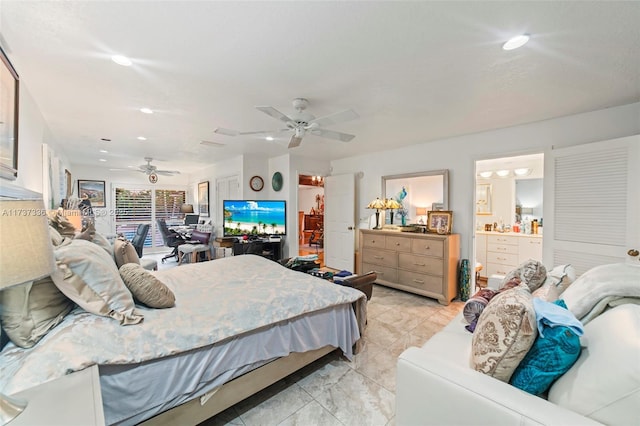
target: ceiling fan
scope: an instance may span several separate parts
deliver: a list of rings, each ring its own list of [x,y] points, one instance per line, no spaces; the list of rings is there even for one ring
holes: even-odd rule
[[[350,141],[356,136],[349,134],[335,131],[322,128],[321,126],[336,124],[358,118],[359,116],[354,110],[350,109],[318,118],[305,111],[309,103],[308,99],[300,98],[295,98],[292,103],[296,112],[288,116],[271,106],[258,106],[255,108],[264,113],[285,123],[287,127],[282,129],[245,132],[240,132],[233,130],[221,128],[216,128],[214,132],[220,134],[230,136],[247,135],[270,134],[286,132],[294,132],[287,148],[293,148],[300,145],[304,136],[309,133],[314,135],[346,142]]]
[[[154,160],[150,157],[145,157],[144,160],[148,163],[146,164],[140,165],[137,171],[150,175],[154,173],[158,175],[171,176],[176,174],[180,174],[180,171],[172,170],[158,170],[156,166],[150,164]]]

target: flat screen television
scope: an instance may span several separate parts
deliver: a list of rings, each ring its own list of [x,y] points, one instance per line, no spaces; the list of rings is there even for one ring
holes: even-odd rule
[[[223,206],[224,228],[224,236],[255,235],[286,235],[286,201],[282,200],[223,200]]]

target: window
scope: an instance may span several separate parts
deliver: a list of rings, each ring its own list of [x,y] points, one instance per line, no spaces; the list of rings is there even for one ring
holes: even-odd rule
[[[139,224],[150,224],[150,231],[145,241],[144,247],[160,247],[165,246],[161,235],[157,227],[156,220],[162,218],[169,222],[183,222],[184,216],[180,209],[186,198],[186,191],[178,189],[162,189],[138,187],[115,188],[116,212],[116,233],[125,235],[128,240],[132,239]]]

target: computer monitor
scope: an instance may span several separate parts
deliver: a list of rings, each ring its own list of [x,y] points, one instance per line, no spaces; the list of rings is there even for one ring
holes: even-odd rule
[[[190,226],[194,226],[198,224],[199,218],[199,214],[186,214],[184,224]]]

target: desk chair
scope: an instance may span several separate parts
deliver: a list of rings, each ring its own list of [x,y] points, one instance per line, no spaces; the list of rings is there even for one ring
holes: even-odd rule
[[[319,249],[323,247],[323,228],[320,228],[313,230],[309,240],[309,246],[315,245],[316,247],[316,253],[318,253]]]
[[[165,219],[157,219],[157,223],[165,246],[173,248],[172,252],[161,259],[162,264],[166,259],[174,257],[178,259],[178,246],[185,243],[184,239],[181,235],[176,232],[169,229],[166,223]]]
[[[150,225],[148,224],[139,224],[137,228],[134,236],[131,241],[131,243],[135,248],[139,258],[143,257],[143,249],[146,238],[148,234]]]
[[[182,244],[177,247],[178,253],[178,263],[182,264],[185,255],[190,253],[190,262],[195,263],[197,260],[198,253],[202,252],[206,253],[207,260],[211,260],[211,252],[209,244],[211,233],[194,230],[191,235],[190,240],[183,244]]]

